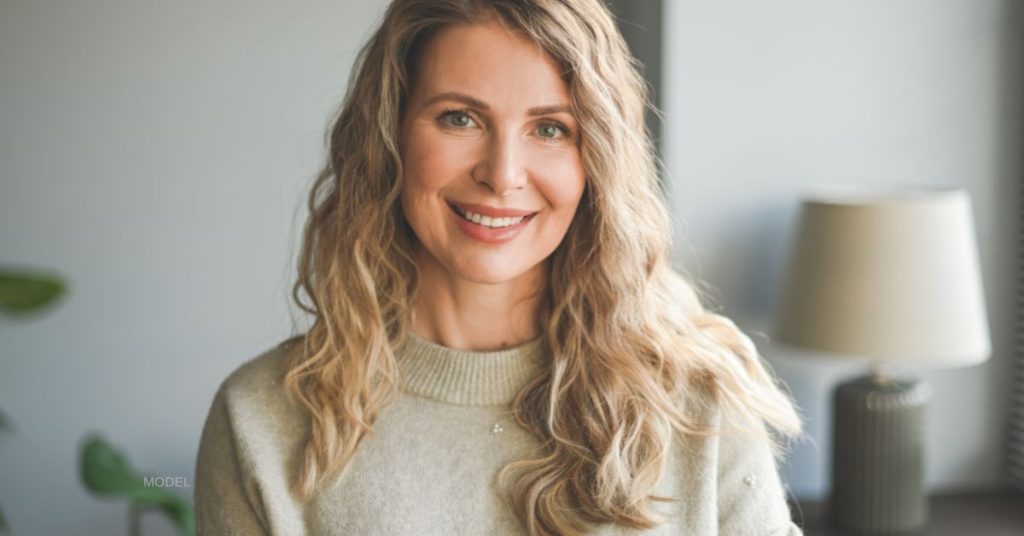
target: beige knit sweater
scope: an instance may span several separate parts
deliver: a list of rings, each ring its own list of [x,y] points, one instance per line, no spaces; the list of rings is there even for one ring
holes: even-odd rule
[[[386,408],[337,485],[324,491],[304,506],[289,493],[309,426],[300,409],[285,397],[281,369],[282,350],[276,346],[240,366],[226,378],[214,396],[199,445],[195,482],[196,517],[198,536],[233,535],[425,535],[429,536],[525,534],[525,528],[494,491],[497,471],[507,462],[526,456],[538,443],[515,423],[508,410],[513,397],[544,357],[540,338],[515,348],[488,352],[457,351],[414,336],[396,352],[404,374],[404,391],[393,405]],[[605,524],[594,535],[634,534],[663,535],[800,536],[802,531],[791,522],[783,485],[767,443],[734,434],[715,438],[677,440],[656,492],[684,499],[683,505],[656,503],[658,510],[672,514],[667,522],[648,532]]]

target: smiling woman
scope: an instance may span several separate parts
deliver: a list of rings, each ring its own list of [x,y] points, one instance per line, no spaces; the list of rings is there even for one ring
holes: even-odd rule
[[[358,59],[347,97],[331,132],[329,159],[313,188],[294,298],[314,319],[313,327],[246,362],[225,379],[212,402],[200,442],[195,493],[199,534],[733,534],[796,535],[776,466],[782,445],[770,432],[798,435],[802,425],[794,407],[746,337],[728,318],[706,311],[692,285],[669,265],[671,234],[643,116],[648,102],[644,83],[602,0],[395,0]]]
[[[401,124],[399,147],[403,171],[402,210],[417,239],[413,244],[422,278],[412,331],[451,348],[470,349],[511,345],[538,337],[541,331],[538,313],[548,275],[546,260],[562,241],[576,213],[586,183],[569,88],[556,61],[531,42],[495,21],[449,28],[424,43]]]

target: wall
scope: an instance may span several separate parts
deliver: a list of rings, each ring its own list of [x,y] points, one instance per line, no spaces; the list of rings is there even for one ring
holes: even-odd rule
[[[990,487],[999,482],[1011,358],[1013,206],[1021,177],[1021,4],[994,0],[822,2],[811,0],[717,2],[684,0],[665,2],[663,88],[666,117],[663,147],[681,247],[677,248],[677,264],[714,286],[723,311],[744,329],[793,392],[807,417],[810,441],[795,445],[783,470],[795,495],[815,499],[827,493],[831,443],[828,398],[834,385],[866,369],[859,362],[828,362],[773,343],[770,323],[801,192],[808,184],[844,182],[875,184],[908,183],[962,186],[972,195],[994,350],[989,363],[961,370],[903,371],[930,381],[935,394],[927,414],[927,483],[935,490]]]
[[[27,323],[0,318],[0,408],[15,421],[16,433],[0,436],[0,504],[16,534],[126,534],[127,510],[123,503],[92,498],[77,481],[77,443],[86,431],[97,430],[122,447],[134,465],[158,475],[192,477],[201,427],[216,387],[232,368],[289,334],[292,325],[286,305],[297,239],[305,213],[303,196],[320,163],[326,122],[342,96],[354,55],[385,2],[168,2],[7,0],[0,9],[0,263],[53,268],[70,279],[71,294],[50,314]],[[146,535],[174,533],[158,514],[145,515]],[[191,487],[177,490],[191,498]]]

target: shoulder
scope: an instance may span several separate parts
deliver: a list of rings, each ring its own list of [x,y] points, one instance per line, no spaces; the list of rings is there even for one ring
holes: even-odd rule
[[[213,397],[203,430],[200,448],[200,466],[233,460],[245,474],[257,475],[264,481],[272,479],[282,486],[286,475],[280,474],[282,457],[294,458],[300,449],[308,430],[308,421],[300,405],[287,396],[283,380],[286,348],[276,344],[242,363],[223,380]]]
[[[704,389],[689,398],[688,413],[693,417],[695,422],[706,425],[711,433],[708,438],[710,444],[714,446],[719,476],[747,471],[760,474],[777,471],[783,451],[775,449],[778,438],[763,419],[751,413],[742,412],[724,403],[721,396],[714,393],[714,389]]]
[[[258,354],[244,361],[231,371],[221,383],[218,389],[233,397],[265,397],[283,386],[285,349],[283,345],[277,344],[263,350]]]
[[[683,442],[688,446],[681,453],[686,459],[692,474],[701,474],[703,479],[714,480],[715,484],[707,488],[714,498],[721,534],[758,534],[758,527],[779,531],[788,530],[791,535],[790,518],[787,502],[788,489],[780,473],[781,460],[773,446],[773,432],[764,420],[750,415],[742,415],[722,402],[721,392],[716,394],[717,386],[702,382],[691,386],[685,399],[687,416],[697,425],[706,426],[709,435],[701,437],[690,436]],[[706,480],[699,485],[706,486],[710,483]]]
[[[747,420],[743,428],[723,426],[717,444],[717,458],[718,504],[720,527],[732,534],[756,533],[755,527],[769,527],[774,530],[769,534],[800,534],[793,527],[787,501],[790,492],[780,472],[782,452],[776,450],[773,434],[762,419]]]
[[[287,352],[286,345],[279,343],[263,349],[259,354],[246,360],[232,370],[221,382],[220,388],[235,391],[249,391],[265,389],[273,384],[282,382],[284,378],[285,357]]]
[[[283,344],[275,344],[243,362],[230,372],[220,384],[214,396],[211,411],[223,411],[230,422],[232,430],[235,434],[246,433],[261,435],[278,434],[285,429],[295,433],[293,428],[301,422],[299,408],[287,395],[284,383],[286,348]]]
[[[213,397],[202,433],[197,456],[194,494],[197,526],[201,533],[232,534],[266,534],[274,520],[271,515],[281,516],[283,505],[287,504],[289,479],[301,444],[305,423],[296,405],[289,402],[283,384],[284,348],[277,344],[240,364],[222,381]]]

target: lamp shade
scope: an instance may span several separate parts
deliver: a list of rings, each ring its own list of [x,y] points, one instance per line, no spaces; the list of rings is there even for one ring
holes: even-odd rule
[[[823,352],[929,366],[966,366],[986,361],[992,352],[970,202],[967,192],[954,188],[906,188],[868,189],[852,187],[823,188],[804,198],[782,291],[774,336],[782,342]]]

